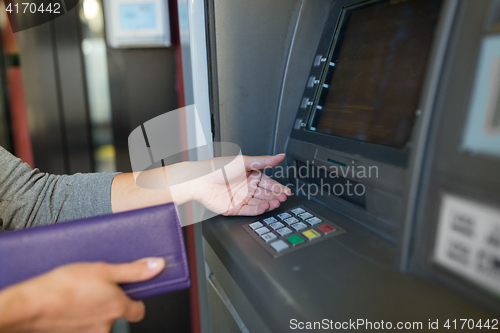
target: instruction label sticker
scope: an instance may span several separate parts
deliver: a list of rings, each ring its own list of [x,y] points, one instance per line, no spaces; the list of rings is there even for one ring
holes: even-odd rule
[[[471,103],[469,107],[469,113],[463,136],[462,149],[469,152],[496,156],[500,156],[500,33],[483,38],[471,99]]]
[[[442,200],[442,204],[438,222],[438,230],[433,258],[436,263],[500,295],[500,210],[495,208],[474,202],[445,193]]]

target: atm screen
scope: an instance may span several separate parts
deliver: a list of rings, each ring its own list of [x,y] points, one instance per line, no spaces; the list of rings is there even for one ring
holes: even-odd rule
[[[389,1],[374,1],[345,8],[330,53],[329,65],[317,94],[317,104],[308,126],[309,130],[402,149],[406,147],[411,135],[417,111],[424,78],[435,32],[442,0],[393,0]]]

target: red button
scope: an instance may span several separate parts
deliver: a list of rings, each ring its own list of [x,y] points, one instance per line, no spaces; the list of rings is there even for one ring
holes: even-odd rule
[[[317,228],[325,234],[327,234],[338,231],[337,230],[337,229],[327,224],[320,226]]]

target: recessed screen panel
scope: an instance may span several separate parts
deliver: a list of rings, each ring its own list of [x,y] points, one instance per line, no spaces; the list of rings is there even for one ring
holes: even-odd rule
[[[394,0],[390,1],[377,1],[346,8],[343,13],[329,61],[330,65],[324,76],[323,84],[317,98],[317,105],[309,124],[309,130],[402,149],[406,147],[412,132],[430,52],[441,6],[443,0]]]

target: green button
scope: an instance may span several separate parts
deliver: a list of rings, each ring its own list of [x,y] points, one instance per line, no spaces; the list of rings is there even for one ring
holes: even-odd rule
[[[289,242],[294,246],[304,242],[303,237],[302,239],[299,235],[295,235],[287,238],[288,242]]]

